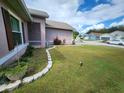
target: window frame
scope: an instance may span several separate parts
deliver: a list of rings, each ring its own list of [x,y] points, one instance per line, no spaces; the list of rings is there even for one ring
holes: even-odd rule
[[[18,21],[18,26],[19,28],[17,28],[18,30],[19,31],[13,30],[13,27],[11,23],[12,32],[22,33],[20,32],[20,24],[19,20],[12,15],[10,13],[10,21],[12,21],[12,18],[17,21]]]
[[[21,41],[23,45],[24,43],[23,34],[24,34],[22,30],[22,26],[23,20],[20,18],[15,14],[9,10],[8,11],[10,15],[11,18],[11,16],[19,21],[19,30],[21,31],[16,31],[12,30],[12,32],[16,33],[20,33],[21,35]]]

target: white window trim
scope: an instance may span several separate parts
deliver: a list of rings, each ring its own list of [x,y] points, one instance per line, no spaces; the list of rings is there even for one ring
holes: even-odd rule
[[[23,44],[18,46],[14,48],[15,49],[11,51],[5,56],[0,59],[0,65],[4,64],[6,62],[14,56],[18,54],[16,53],[18,53],[23,49],[27,47],[28,43],[27,44]]]
[[[21,36],[22,44],[24,44],[24,40],[23,36],[22,25],[23,20],[20,18],[10,10],[8,8],[8,12],[11,13],[9,14],[18,20],[19,22],[19,27]],[[20,33],[17,31],[13,31],[11,32]]]
[[[11,32],[20,33],[20,34],[22,33],[14,30]]]

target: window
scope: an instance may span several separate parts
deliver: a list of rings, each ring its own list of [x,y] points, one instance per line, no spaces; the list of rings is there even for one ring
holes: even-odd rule
[[[102,40],[110,40],[110,37],[101,37]]]
[[[18,42],[18,46],[20,44],[22,44],[22,34],[20,30],[20,24],[19,20],[18,20],[14,17],[10,15],[10,19],[11,25],[13,36],[14,46],[16,46]]]

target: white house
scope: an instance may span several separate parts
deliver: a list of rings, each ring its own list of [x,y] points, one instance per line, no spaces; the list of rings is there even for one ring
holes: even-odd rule
[[[100,36],[100,40],[116,40],[124,38],[124,31],[113,31],[115,32],[103,34]]]
[[[100,40],[111,40],[112,38],[111,34],[110,34],[104,33],[106,34],[103,34],[100,36]]]
[[[111,33],[112,39],[120,39],[124,38],[124,31],[115,31]]]

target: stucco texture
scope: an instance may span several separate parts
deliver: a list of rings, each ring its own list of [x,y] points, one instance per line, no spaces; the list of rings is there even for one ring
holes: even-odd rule
[[[46,42],[50,43],[54,43],[53,42],[56,37],[60,40],[62,41],[65,40],[65,44],[72,44],[73,36],[73,32],[72,31],[59,29],[53,28],[46,28]]]

